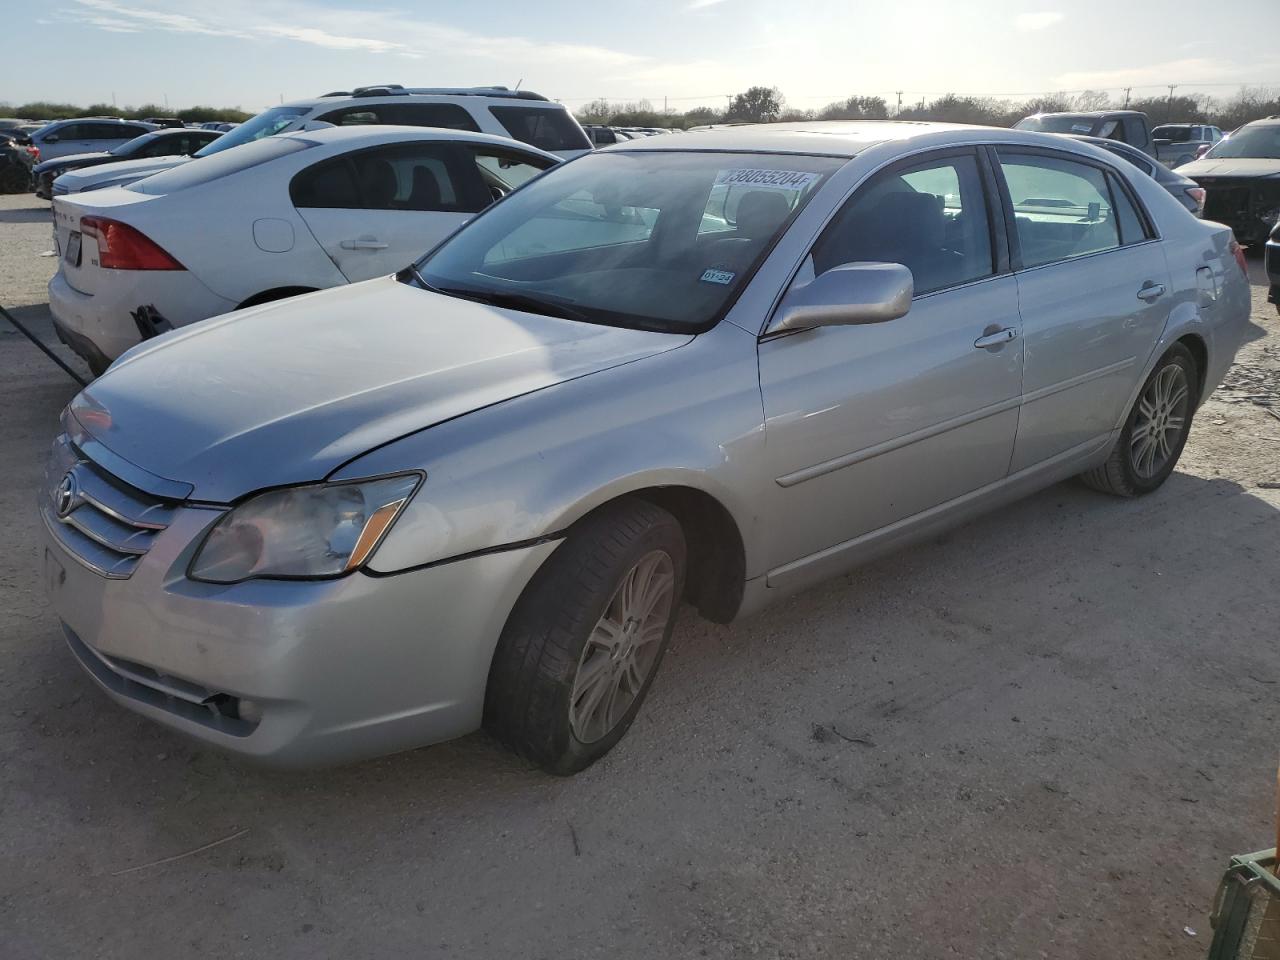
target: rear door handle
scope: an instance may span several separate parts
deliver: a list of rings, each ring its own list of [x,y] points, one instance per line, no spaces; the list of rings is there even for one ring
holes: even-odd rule
[[[974,341],[974,348],[983,349],[1000,346],[1014,340],[1018,335],[1017,329],[1012,327],[998,330],[991,333],[985,334]]]
[[[388,247],[387,243],[374,240],[359,239],[355,240],[345,240],[341,241],[340,245],[343,249],[352,250],[382,250]]]
[[[1148,281],[1136,294],[1138,298],[1149,303],[1164,295],[1166,291],[1165,285]]]

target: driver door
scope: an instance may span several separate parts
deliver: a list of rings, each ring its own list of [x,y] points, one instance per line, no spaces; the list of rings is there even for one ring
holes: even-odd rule
[[[990,177],[973,148],[934,153],[889,167],[862,186],[821,234],[795,283],[799,284],[840,264],[863,261],[898,262],[912,270],[916,292],[909,313],[889,322],[856,326],[828,326],[764,337],[759,346],[759,370],[764,404],[767,460],[776,488],[775,517],[785,518],[771,534],[769,585],[776,586],[843,568],[859,546],[1007,476],[1018,423],[1023,358],[1016,282],[1009,273],[1002,235],[990,227],[1001,223]]]

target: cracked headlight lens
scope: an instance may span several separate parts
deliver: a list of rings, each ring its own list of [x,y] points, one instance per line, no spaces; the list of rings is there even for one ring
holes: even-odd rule
[[[337,577],[359,568],[372,554],[420,483],[422,475],[415,473],[368,480],[292,487],[262,493],[234,508],[216,523],[197,552],[189,571],[191,579],[226,584],[257,578],[302,579]]]

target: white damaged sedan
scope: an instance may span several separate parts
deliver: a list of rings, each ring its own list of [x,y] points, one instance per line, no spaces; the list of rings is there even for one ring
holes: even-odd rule
[[[1241,253],[1228,228],[1197,219],[1137,168],[1090,145],[1050,135],[968,126],[870,122],[746,127],[621,143],[554,168],[486,211],[400,274],[213,319],[135,347],[71,403],[55,441],[40,506],[45,532],[44,579],[73,656],[121,704],[202,741],[264,762],[306,764],[373,756],[486,729],[548,770],[568,774],[597,760],[622,739],[654,681],[682,601],[723,623],[886,551],[1071,476],[1124,498],[1154,492],[1174,470],[1198,406],[1226,372],[1247,329],[1250,295]],[[1176,497],[1143,508],[1178,510]]]
[[[194,160],[129,185],[53,198],[53,217],[60,268],[49,284],[50,305],[58,336],[100,373],[127,348],[157,333],[234,310],[306,292],[393,273],[421,255],[480,210],[560,160],[557,156],[505,138],[472,132],[416,127],[355,126],[327,128],[266,138]]]

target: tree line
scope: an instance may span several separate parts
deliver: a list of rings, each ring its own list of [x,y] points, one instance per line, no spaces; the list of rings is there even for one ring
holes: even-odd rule
[[[19,118],[54,120],[101,116],[118,117],[124,119],[139,120],[150,117],[173,117],[186,122],[242,122],[252,115],[237,108],[217,108],[209,106],[197,106],[173,111],[161,105],[150,103],[137,106],[118,107],[111,104],[98,103],[83,107],[65,103],[36,101],[12,106],[0,103],[0,113]]]
[[[1212,124],[1229,131],[1244,123],[1270,115],[1280,115],[1280,90],[1245,86],[1226,100],[1203,94],[1166,97],[1143,97],[1119,101],[1106,91],[1085,91],[1074,94],[1058,94],[1017,101],[996,98],[946,94],[930,101],[904,102],[901,108],[880,96],[853,96],[813,110],[790,108],[777,87],[755,86],[730,98],[725,108],[701,107],[675,114],[655,109],[648,100],[616,104],[602,99],[590,102],[575,113],[581,122],[621,126],[674,127],[683,129],[712,123],[861,119],[929,120],[1009,127],[1031,113],[1128,108],[1145,112],[1154,124],[1185,121]]]

